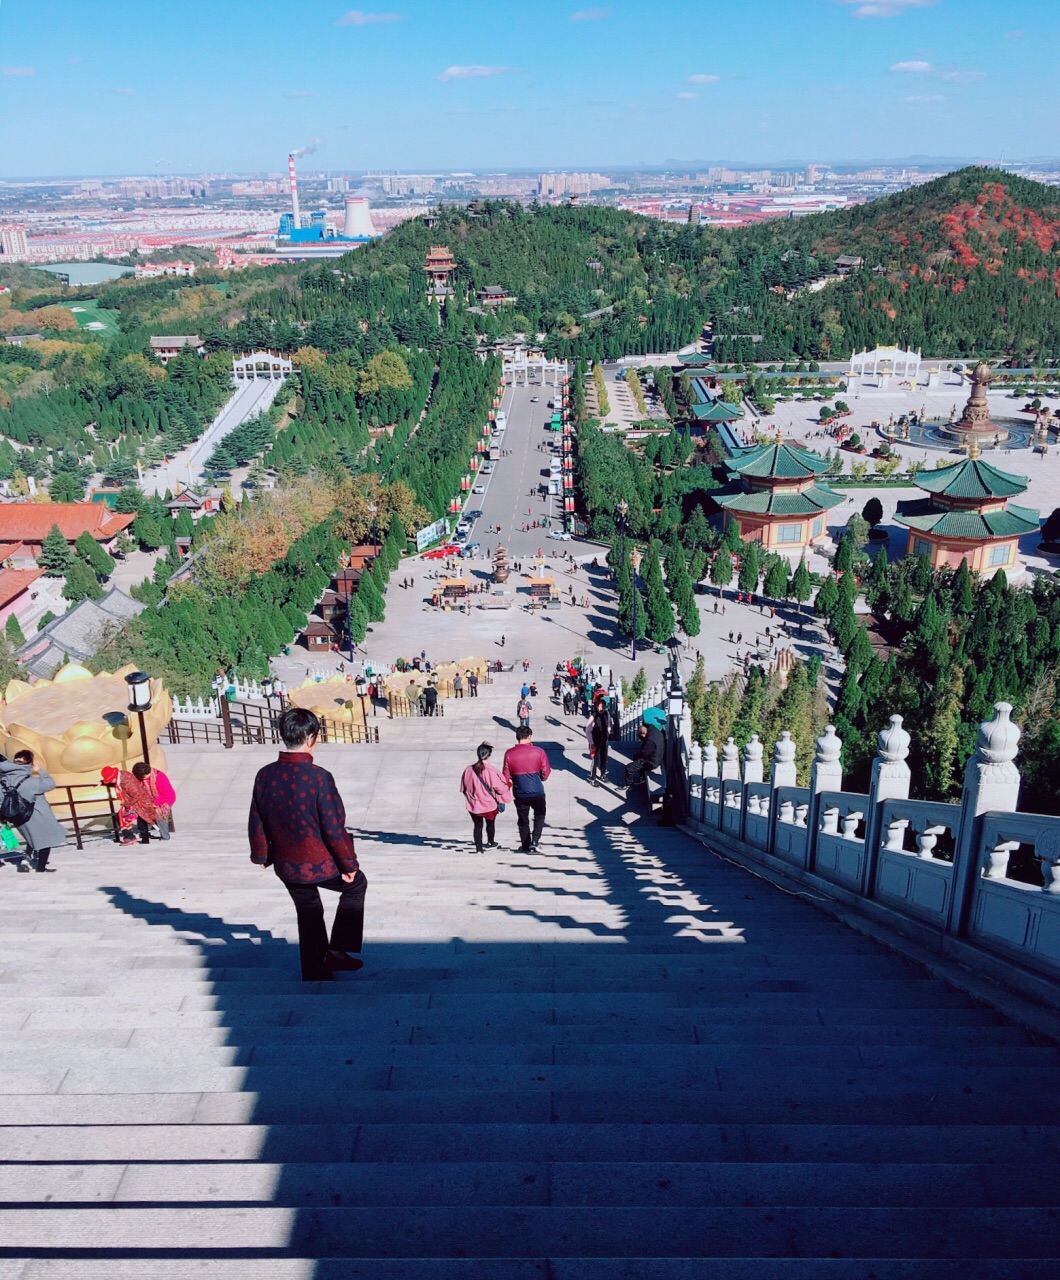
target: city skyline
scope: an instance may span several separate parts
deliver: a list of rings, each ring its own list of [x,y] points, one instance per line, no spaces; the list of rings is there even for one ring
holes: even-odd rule
[[[725,10],[674,0],[665,18],[647,23],[627,0],[592,8],[545,0],[529,22],[521,6],[389,3],[351,11],[342,0],[304,0],[297,6],[232,0],[221,6],[193,0],[160,13],[127,0],[102,0],[89,9],[70,0],[5,0],[0,8],[0,178],[129,173],[278,172],[291,148],[312,147],[303,165],[328,170],[533,170],[658,167],[738,155],[742,164],[854,163],[853,156],[912,163],[918,154],[1012,161],[1055,153],[1056,89],[1048,54],[1060,29],[1060,13],[1041,0],[758,0]]]

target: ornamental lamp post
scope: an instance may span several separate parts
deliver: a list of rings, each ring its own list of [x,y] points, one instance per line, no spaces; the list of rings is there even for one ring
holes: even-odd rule
[[[339,556],[339,564],[342,570],[346,609],[345,614],[345,625],[346,635],[349,646],[349,659],[352,664],[354,660],[354,644],[352,634],[352,621],[350,608],[351,600],[350,578],[347,572],[351,563],[351,557],[346,551]]]
[[[637,576],[641,560],[640,551],[634,546],[630,555],[632,587],[632,661],[636,662],[637,652],[637,600],[638,596],[637,585]]]
[[[151,694],[149,684],[150,677],[145,673],[137,671],[126,675],[125,680],[129,690],[129,700],[128,711],[137,713],[142,747],[143,760],[149,771],[151,767],[145,720],[145,712],[151,709]]]
[[[362,718],[364,722],[365,729],[367,729],[367,722],[366,699],[368,686],[368,682],[362,673],[355,679],[355,685],[358,696],[361,700]]]
[[[620,536],[620,560],[624,562],[626,552],[625,543],[625,539],[628,510],[628,504],[625,499],[621,499],[618,503],[616,508],[618,524]]]

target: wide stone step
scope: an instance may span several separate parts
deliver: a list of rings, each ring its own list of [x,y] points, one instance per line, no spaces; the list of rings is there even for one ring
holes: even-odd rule
[[[697,1082],[667,1083],[666,1089],[634,1088],[618,1069],[604,1079],[594,1079],[592,1070],[524,1068],[522,1074],[504,1073],[502,1087],[490,1087],[488,1071],[453,1070],[463,1085],[429,1088],[427,1072],[392,1087],[397,1071],[380,1073],[380,1086],[366,1089],[330,1072],[315,1082],[321,1094],[291,1093],[289,1076],[277,1072],[266,1086],[266,1071],[247,1083],[260,1092],[225,1091],[226,1083],[242,1088],[246,1069],[215,1068],[168,1081],[163,1092],[148,1072],[130,1073],[124,1093],[102,1074],[53,1078],[31,1077],[9,1095],[0,1095],[0,1124],[223,1123],[323,1123],[334,1113],[334,1091],[341,1091],[345,1113],[361,1123],[428,1123],[443,1115],[455,1122],[613,1124],[707,1123],[922,1124],[926,1122],[1000,1124],[1060,1123],[1060,1104],[1026,1089],[1026,1074],[1010,1071],[959,1072],[945,1085],[918,1072],[842,1071],[831,1080],[827,1071],[801,1070],[765,1089],[729,1068],[713,1068]]]
[[[413,1079],[453,1071],[458,1088],[462,1070],[487,1067],[492,1078],[530,1066],[595,1070],[606,1083],[615,1070],[613,1044],[557,1043],[452,1042],[442,1047],[430,1043],[366,1044],[337,1034],[327,1042],[201,1046],[169,1043],[148,1048],[136,1044],[122,1049],[81,1045],[73,1055],[65,1047],[11,1044],[0,1047],[0,1074],[69,1068],[71,1073],[105,1071],[116,1073],[174,1071],[174,1080],[188,1072],[228,1068],[247,1071],[247,1088],[273,1087],[276,1068],[332,1073],[367,1081],[393,1069],[390,1087],[400,1087],[405,1072]],[[713,1068],[781,1072],[811,1068],[839,1071],[920,1069],[928,1073],[995,1070],[1051,1071],[1060,1066],[1060,1048],[980,1045],[944,1053],[921,1046],[812,1044],[784,1045],[727,1043],[716,1034],[682,1045],[626,1040],[626,1071],[634,1071],[646,1085],[672,1071],[675,1088]],[[77,1087],[69,1075],[62,1086],[65,1092]]]
[[[7,1271],[0,1257],[0,1280],[328,1280],[718,1280],[718,1261],[708,1258],[594,1257],[590,1259],[559,1257],[528,1259],[472,1258],[283,1258],[163,1257],[152,1255],[148,1264],[143,1258],[50,1258],[11,1263],[19,1269]],[[727,1257],[724,1262],[725,1280],[865,1280],[871,1276],[893,1280],[1055,1280],[1055,1260],[1033,1261],[1021,1256],[1000,1259],[952,1260],[926,1257],[845,1259],[822,1257],[813,1258]]]
[[[933,1165],[941,1156],[954,1163],[1013,1165],[1032,1170],[1055,1163],[1060,1128],[1037,1125],[745,1124],[549,1124],[421,1123],[360,1124],[323,1120],[318,1124],[192,1124],[188,1123],[86,1123],[71,1126],[22,1124],[0,1127],[0,1161],[14,1162],[90,1163],[244,1161],[347,1163],[351,1162],[424,1164],[479,1161],[580,1161],[590,1155],[595,1161],[779,1163],[891,1163]]]
[[[66,1163],[8,1166],[0,1170],[0,1207],[40,1206],[249,1204],[296,1207],[432,1206],[673,1207],[843,1206],[852,1208],[897,1207],[1037,1207],[1050,1212],[1053,1200],[1038,1171],[1022,1165],[805,1163],[799,1164],[676,1162],[559,1162],[497,1161],[408,1163],[246,1162],[208,1163]]]
[[[1060,1258],[1058,1228],[1037,1208],[861,1208],[854,1214],[844,1207],[775,1205],[766,1208],[661,1206],[608,1208],[452,1206],[391,1207],[385,1214],[378,1206],[296,1209],[280,1207],[88,1208],[60,1213],[45,1208],[0,1210],[0,1251],[8,1256],[76,1250],[83,1253],[185,1250],[211,1256],[245,1250],[263,1254],[289,1252],[321,1257],[460,1257],[472,1249],[478,1257],[522,1258],[574,1252],[581,1257],[746,1257],[750,1239],[761,1254],[870,1258]]]

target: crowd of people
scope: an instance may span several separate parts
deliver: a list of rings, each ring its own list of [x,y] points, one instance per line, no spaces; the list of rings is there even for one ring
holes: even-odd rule
[[[366,881],[346,824],[344,806],[332,774],[313,763],[321,728],[314,713],[292,706],[280,717],[278,726],[284,748],[276,761],[260,770],[255,781],[249,820],[250,859],[260,866],[273,868],[292,900],[296,912],[302,978],[307,981],[333,980],[337,972],[361,969]],[[505,751],[500,768],[492,762],[494,746],[485,740],[476,748],[475,759],[462,770],[457,788],[472,823],[472,848],[476,855],[499,847],[497,823],[509,804],[515,804],[519,853],[532,854],[541,847],[547,816],[546,784],[552,772],[548,754],[532,740],[533,699],[539,695],[535,681],[523,680],[516,708],[515,744]],[[558,663],[552,679],[553,702],[563,705],[565,714],[583,715],[592,786],[608,783],[609,745],[617,735],[618,721],[614,687],[603,687],[598,672],[570,663]],[[635,752],[624,769],[623,784],[627,789],[641,785],[662,765],[665,755],[665,713],[660,707],[644,711]],[[325,924],[322,888],[339,894],[336,914],[330,933]]]
[[[21,750],[10,760],[0,756],[0,860],[14,860],[19,873],[45,873],[57,869],[49,864],[52,851],[66,844],[67,830],[55,815],[46,797],[57,788],[54,778],[40,767],[32,751]],[[161,840],[169,840],[173,829],[173,806],[177,799],[172,784],[164,772],[140,760],[130,770],[107,766],[101,773],[101,784],[111,790],[117,803],[115,814],[115,837],[123,846],[134,843],[149,844],[154,829]]]

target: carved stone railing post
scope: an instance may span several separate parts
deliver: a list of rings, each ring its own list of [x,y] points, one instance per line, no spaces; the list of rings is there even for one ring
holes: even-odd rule
[[[693,742],[689,755],[688,784],[689,791],[688,800],[688,810],[693,820],[703,822],[703,790],[704,786],[703,763],[703,752],[698,742]]]
[[[706,821],[706,805],[708,801],[713,804],[720,802],[720,784],[717,748],[713,740],[708,740],[703,749],[703,817]]]
[[[865,851],[862,892],[869,896],[873,896],[878,855],[882,838],[881,819],[883,801],[891,799],[909,799],[911,773],[906,760],[909,752],[910,736],[902,726],[903,718],[898,715],[892,715],[888,724],[877,736],[877,754],[872,766],[865,836]],[[888,841],[894,838],[889,832]],[[901,834],[898,838],[901,849]]]
[[[794,805],[790,799],[778,804],[776,794],[778,787],[793,787],[797,784],[796,744],[792,739],[789,731],[783,731],[774,748],[771,769],[771,781],[772,793],[770,807],[770,821],[768,849],[770,853],[774,852],[776,845],[776,826],[781,820],[790,825],[794,819]]]
[[[1006,702],[997,702],[994,707],[994,717],[980,725],[976,750],[966,766],[961,801],[961,814],[956,843],[953,872],[954,878],[947,930],[960,935],[966,933],[975,884],[982,869],[979,851],[981,840],[981,815],[990,811],[1016,812],[1020,787],[1020,773],[1015,763],[1021,731],[1011,720],[1012,705]]]
[[[810,811],[808,815],[809,841],[807,866],[811,871],[815,865],[817,838],[820,827],[820,812],[819,794],[824,791],[840,791],[842,787],[842,770],[841,759],[842,743],[836,734],[834,726],[829,724],[816,742],[815,759],[811,770],[810,787]]]
[[[740,766],[738,750],[734,738],[729,737],[722,749],[721,778],[723,782],[727,780],[740,780]]]
[[[744,751],[743,778],[744,784],[762,782],[764,777],[763,754],[763,746],[757,734],[753,734],[750,740],[746,745]]]

